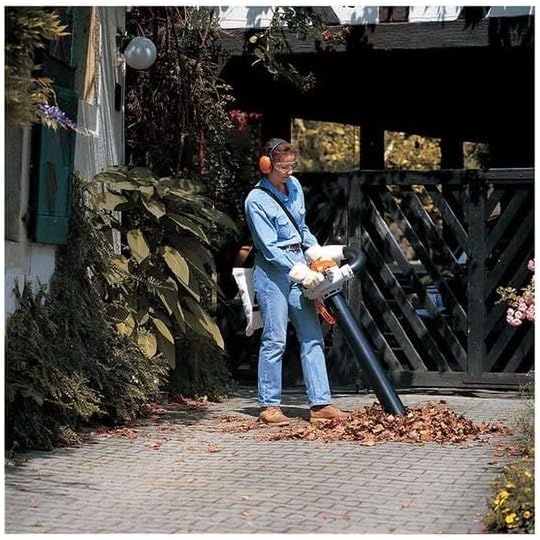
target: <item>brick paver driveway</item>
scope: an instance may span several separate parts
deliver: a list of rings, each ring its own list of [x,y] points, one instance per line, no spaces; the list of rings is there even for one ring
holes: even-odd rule
[[[388,443],[369,447],[352,442],[329,442],[297,440],[265,441],[256,438],[273,427],[241,433],[223,433],[224,415],[245,415],[249,419],[256,415],[255,391],[244,387],[234,399],[199,410],[176,413],[112,435],[97,437],[80,448],[28,453],[22,465],[7,464],[5,480],[5,533],[421,533],[482,533],[481,519],[487,508],[491,479],[500,473],[509,455],[503,450],[513,438],[495,437],[486,442],[472,442],[462,446],[454,445]],[[502,420],[511,427],[520,404],[516,394],[487,392],[472,396],[401,394],[405,405],[420,404],[444,398],[449,408],[477,422]],[[287,414],[307,418],[308,410],[302,391],[290,391],[284,395],[284,409]],[[357,409],[376,401],[373,395],[342,394],[335,394],[337,404],[346,409]]]

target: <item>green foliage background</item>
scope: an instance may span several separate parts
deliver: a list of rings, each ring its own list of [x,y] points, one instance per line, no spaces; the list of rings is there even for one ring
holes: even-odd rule
[[[215,279],[215,265],[210,249],[209,231],[218,226],[236,229],[234,222],[225,214],[215,209],[210,200],[200,194],[197,186],[177,178],[156,178],[148,168],[112,167],[94,176],[93,203],[100,209],[94,224],[101,234],[111,237],[116,232],[121,243],[121,253],[113,256],[114,271],[106,273],[106,293],[117,320],[117,330],[138,342],[151,358],[159,351],[166,357],[171,367],[175,367],[177,360],[190,362],[189,358],[175,343],[176,338],[199,334],[220,350],[224,349],[224,342],[218,327],[205,307],[211,303],[211,297],[217,294]],[[121,219],[107,211],[122,210]],[[99,189],[103,183],[106,187],[105,192]]]
[[[241,200],[244,190],[237,179],[245,157],[235,151],[234,139],[236,131],[229,112],[232,102],[231,89],[218,78],[221,31],[211,9],[191,7],[132,7],[127,14],[127,29],[134,34],[143,34],[155,41],[158,51],[157,61],[150,70],[137,72],[128,69],[126,103],[127,155],[129,167],[149,167],[158,178],[168,178],[177,183],[197,188],[192,203],[200,202],[201,211],[191,211],[189,218],[205,230],[204,246],[215,260],[212,279],[217,279],[218,288],[203,287],[200,297],[200,307],[220,321],[227,310],[226,278],[221,278],[221,269],[230,274],[230,256],[235,250],[237,234],[232,227],[224,228],[216,222],[207,228],[208,216],[201,215],[204,209],[219,211],[230,215],[236,223],[240,223]],[[177,327],[173,337],[177,340],[176,349],[186,352],[177,363],[171,378],[177,391],[188,395],[195,388],[201,390],[204,381],[219,394],[227,394],[228,383],[224,383],[223,370],[228,354],[211,338],[207,347],[197,347],[198,356],[187,354],[203,336],[190,330],[184,331]],[[164,216],[160,235],[147,237],[151,251],[156,250],[165,233],[169,242],[181,232],[173,230],[177,225]],[[139,229],[138,219],[128,213],[126,225]],[[189,299],[189,294],[180,286],[179,301],[183,306]],[[187,250],[179,250],[184,257]]]

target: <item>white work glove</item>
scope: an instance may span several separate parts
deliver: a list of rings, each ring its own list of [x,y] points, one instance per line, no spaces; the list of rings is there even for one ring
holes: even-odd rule
[[[312,288],[317,286],[324,282],[324,277],[322,273],[313,271],[304,263],[298,261],[293,267],[289,273],[289,279],[296,283],[300,283],[306,288]]]
[[[330,245],[326,246],[314,245],[306,250],[305,253],[306,258],[310,261],[323,260],[332,260],[338,263],[344,259],[343,250],[345,246],[341,245]]]
[[[321,255],[323,248],[323,247],[317,244],[316,244],[305,250],[304,254],[309,262],[315,261],[321,259]]]

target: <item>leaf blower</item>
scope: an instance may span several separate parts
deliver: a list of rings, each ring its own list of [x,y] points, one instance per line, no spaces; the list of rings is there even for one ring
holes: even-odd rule
[[[405,408],[390,381],[383,370],[370,345],[364,333],[357,323],[350,308],[347,303],[342,292],[344,283],[359,274],[365,263],[365,259],[360,250],[353,246],[343,246],[343,257],[350,263],[338,266],[335,261],[323,260],[316,260],[310,263],[310,269],[322,273],[325,279],[322,283],[312,288],[305,288],[303,294],[308,298],[314,301],[317,311],[330,324],[337,324],[343,332],[350,347],[357,358],[377,398],[386,412],[395,415],[405,415]]]

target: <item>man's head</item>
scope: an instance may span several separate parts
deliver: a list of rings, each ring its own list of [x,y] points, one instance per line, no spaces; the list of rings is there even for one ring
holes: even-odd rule
[[[275,170],[282,174],[290,174],[298,164],[296,160],[298,152],[297,147],[282,139],[272,138],[264,145],[262,155],[259,161],[259,165],[260,169],[263,174],[268,174]]]

